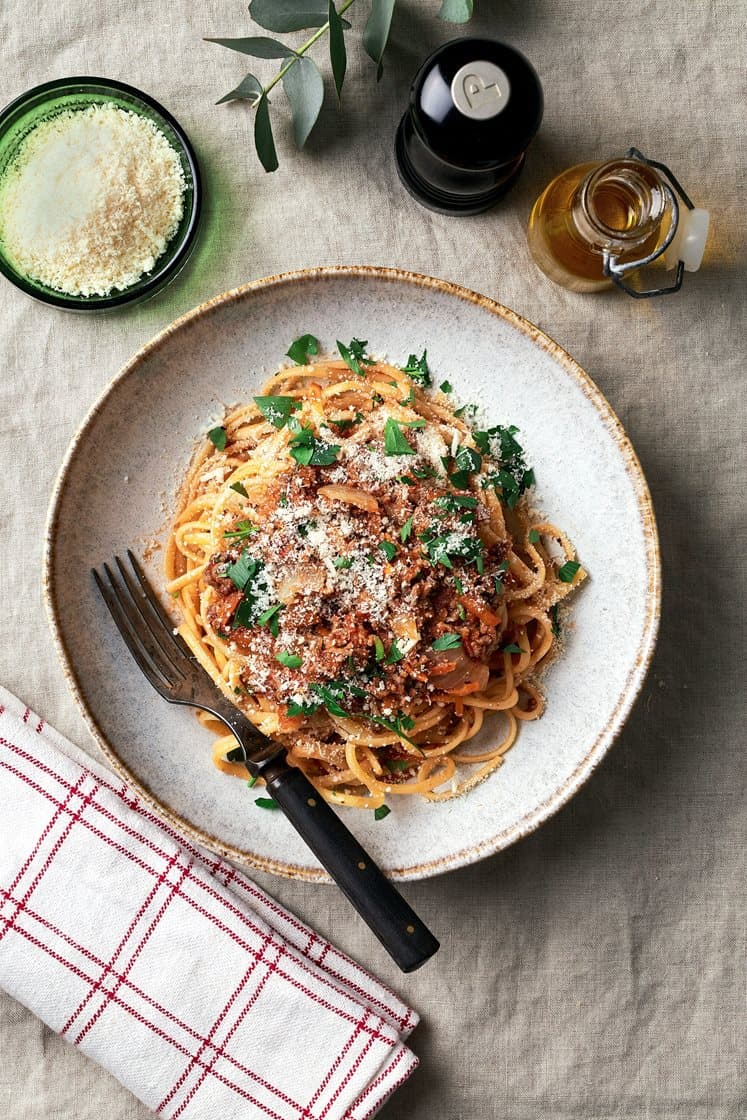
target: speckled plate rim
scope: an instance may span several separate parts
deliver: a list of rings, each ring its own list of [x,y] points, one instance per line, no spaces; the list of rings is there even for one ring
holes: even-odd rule
[[[156,798],[119,758],[87,704],[84,691],[66,647],[58,607],[53,560],[58,518],[69,472],[92,425],[113,389],[187,324],[210,315],[213,309],[226,303],[240,303],[257,292],[283,288],[327,278],[360,277],[430,289],[477,306],[510,324],[553,358],[596,409],[605,428],[618,449],[634,491],[644,537],[647,574],[646,613],[639,649],[615,708],[583,759],[559,787],[517,822],[488,839],[441,858],[389,870],[392,879],[411,880],[429,877],[475,862],[504,849],[535,830],[569,801],[595,770],[621,730],[642,687],[655,648],[661,609],[661,563],[657,525],[651,495],[639,460],[622,425],[606,398],[581,366],[553,339],[514,311],[485,296],[450,282],[401,269],[362,265],[342,265],[303,269],[257,279],[214,297],[176,319],[135,353],[106,385],[72,439],[54,484],[46,525],[43,567],[43,596],[56,649],[67,683],[92,735],[116,773],[135,790],[150,808],[195,842],[238,864],[292,879],[320,882],[331,881],[323,870],[295,865],[234,848],[185,820]]]

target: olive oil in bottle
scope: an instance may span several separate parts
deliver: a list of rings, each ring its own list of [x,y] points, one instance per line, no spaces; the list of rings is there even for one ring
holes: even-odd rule
[[[604,264],[612,256],[620,263],[648,257],[665,237],[672,221],[671,195],[655,169],[646,163],[630,158],[577,165],[566,170],[551,182],[536,201],[529,220],[528,239],[530,250],[538,266],[553,281],[575,291],[592,292],[610,287],[613,282]]]

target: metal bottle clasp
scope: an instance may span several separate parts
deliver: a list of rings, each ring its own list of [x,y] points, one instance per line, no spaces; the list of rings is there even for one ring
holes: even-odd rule
[[[685,268],[685,262],[680,258],[676,264],[676,273],[672,284],[668,286],[643,290],[636,289],[626,282],[625,276],[632,271],[649,265],[664,255],[674,240],[681,220],[677,195],[690,212],[696,208],[670,169],[662,163],[646,158],[638,149],[631,147],[626,154],[626,158],[635,159],[661,172],[672,186],[662,183],[662,190],[669,204],[671,216],[669,228],[663,242],[653,252],[642,258],[622,263],[608,250],[603,250],[603,266],[604,274],[610,277],[616,285],[633,298],[640,299],[673,293],[679,291],[682,285]]]

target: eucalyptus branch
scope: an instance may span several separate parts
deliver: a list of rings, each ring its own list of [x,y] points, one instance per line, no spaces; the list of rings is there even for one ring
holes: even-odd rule
[[[294,51],[294,56],[281,69],[274,79],[264,86],[262,91],[265,96],[273,89],[295,63],[318,41],[330,30],[330,23],[329,18],[307,41]],[[345,0],[336,11],[341,17],[357,0]]]
[[[324,100],[324,83],[318,66],[306,53],[327,34],[331,65],[338,98],[341,94],[347,63],[345,32],[351,25],[341,17],[358,0],[342,0],[338,7],[334,0],[250,0],[249,11],[255,22],[268,31],[283,33],[312,28],[317,28],[301,46],[294,48],[270,36],[207,40],[244,54],[263,59],[282,59],[280,69],[273,79],[263,85],[252,72],[232,91],[220,99],[219,104],[235,100],[247,100],[255,111],[254,139],[258,156],[266,171],[276,171],[278,164],[269,112],[269,93],[281,82],[290,103],[296,146],[302,149],[317,120]],[[363,47],[377,67],[377,79],[381,78],[383,67],[382,61],[388,40],[396,0],[371,0],[371,9],[363,34]],[[442,0],[438,17],[449,22],[467,22],[473,13],[473,0]]]

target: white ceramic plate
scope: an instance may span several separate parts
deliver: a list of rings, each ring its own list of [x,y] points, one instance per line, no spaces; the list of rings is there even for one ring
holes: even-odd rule
[[[375,823],[372,813],[344,809],[346,820],[384,869],[397,878],[419,878],[469,863],[505,847],[538,826],[570,798],[600,761],[621,727],[641,685],[654,647],[659,611],[660,577],[656,527],[647,486],[633,449],[603,396],[577,364],[534,326],[486,298],[442,282],[392,270],[352,267],[314,270],[265,279],[220,296],[181,318],[135,355],[106,389],[71,444],[51,503],[46,560],[46,596],[52,627],[70,684],[90,728],[118,772],[167,817],[205,845],[230,858],[283,875],[320,880],[327,877],[282,815],[256,809],[245,783],[221,775],[210,763],[210,738],[188,710],[170,707],[155,694],[132,662],[95,591],[89,569],[130,547],[141,552],[154,537],[164,541],[177,489],[196,439],[225,405],[249,399],[277,367],[292,339],[311,331],[331,350],[337,339],[368,338],[371,350],[397,362],[426,347],[436,382],[448,378],[464,401],[477,401],[490,423],[515,423],[537,478],[538,505],[571,536],[591,577],[576,596],[565,652],[546,675],[547,711],[539,721],[524,725],[502,768],[467,796],[437,805],[413,798],[395,799],[390,817]],[[145,563],[156,586],[163,585],[158,550]]]

